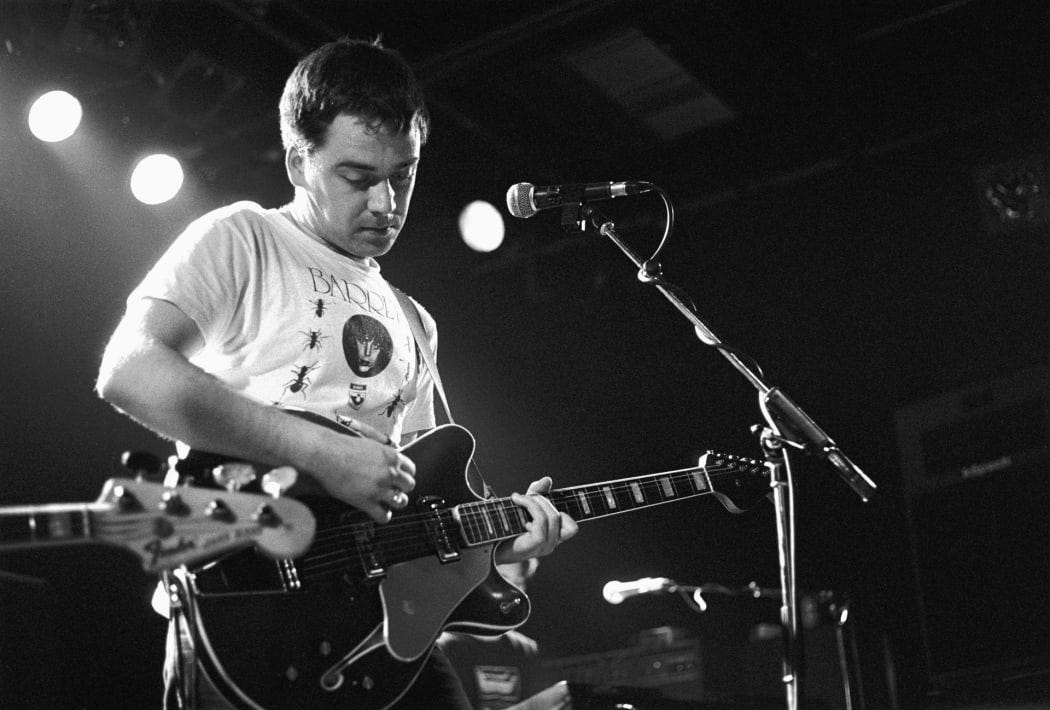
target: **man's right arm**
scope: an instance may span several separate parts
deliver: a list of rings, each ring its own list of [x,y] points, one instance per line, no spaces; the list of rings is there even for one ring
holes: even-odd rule
[[[196,323],[175,305],[158,299],[144,298],[133,302],[105,348],[96,389],[103,399],[162,436],[183,441],[193,448],[250,460],[265,465],[289,465],[316,478],[329,494],[362,510],[378,522],[388,522],[392,510],[404,505],[407,497],[394,495],[414,488],[414,463],[394,449],[366,438],[343,434],[247,398],[190,362],[189,358],[203,346],[204,339]]]

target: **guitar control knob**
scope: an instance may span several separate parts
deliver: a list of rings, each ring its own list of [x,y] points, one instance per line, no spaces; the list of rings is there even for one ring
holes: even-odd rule
[[[169,515],[176,516],[187,516],[190,512],[189,508],[177,492],[168,490],[163,494],[159,507],[163,511]]]
[[[509,614],[522,604],[522,600],[520,596],[517,596],[507,601],[501,602],[499,605],[500,612],[505,615]]]
[[[281,519],[269,504],[263,504],[252,514],[252,520],[264,527],[275,527],[281,524]]]
[[[205,513],[210,518],[223,522],[233,522],[235,518],[233,511],[228,506],[225,502],[220,499],[215,499],[210,502],[206,508]]]

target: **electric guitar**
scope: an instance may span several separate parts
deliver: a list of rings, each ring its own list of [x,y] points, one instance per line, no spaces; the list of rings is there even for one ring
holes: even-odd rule
[[[402,450],[416,465],[416,486],[407,509],[394,514],[390,523],[378,525],[360,511],[326,497],[305,498],[317,517],[319,527],[313,546],[300,558],[273,563],[249,551],[236,553],[189,571],[198,654],[207,675],[232,704],[242,708],[288,710],[299,708],[373,710],[387,708],[405,693],[416,678],[442,629],[497,635],[522,624],[530,613],[528,597],[500,576],[493,563],[495,544],[525,532],[528,515],[508,498],[479,499],[465,479],[474,449],[474,438],[465,428],[447,424],[425,434]],[[555,490],[546,495],[556,508],[581,522],[711,493],[736,513],[770,492],[764,464],[708,452],[696,467]],[[192,453],[180,470],[193,471]]]
[[[263,554],[280,559],[296,556],[307,550],[315,534],[316,522],[309,508],[299,501],[255,494],[185,487],[173,488],[157,483],[115,478],[107,481],[97,502],[0,507],[0,550],[84,542],[94,542],[122,547],[138,555],[146,572],[157,572],[186,564],[194,564],[236,550],[254,546]]]

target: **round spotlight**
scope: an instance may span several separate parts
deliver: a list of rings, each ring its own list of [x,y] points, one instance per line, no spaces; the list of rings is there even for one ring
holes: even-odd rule
[[[130,187],[133,194],[140,202],[151,205],[163,203],[173,198],[179,191],[182,185],[184,177],[182,167],[178,160],[171,156],[164,154],[154,154],[142,159],[134,168],[130,181]]]
[[[469,203],[462,211],[459,218],[459,227],[462,239],[471,249],[481,252],[492,252],[502,244],[505,232],[505,227],[503,218],[498,209],[489,202],[479,200]]]
[[[57,90],[48,92],[39,97],[31,106],[28,117],[28,123],[30,130],[35,137],[46,142],[58,142],[67,139],[76,131],[82,117],[82,109],[79,101],[70,94],[64,91]]]

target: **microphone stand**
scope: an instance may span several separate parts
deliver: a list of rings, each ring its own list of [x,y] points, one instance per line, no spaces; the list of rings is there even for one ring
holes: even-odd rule
[[[715,348],[755,387],[766,426],[751,427],[758,436],[769,468],[777,524],[781,595],[781,622],[784,632],[783,680],[787,710],[800,710],[801,688],[803,676],[795,565],[795,524],[790,448],[821,457],[831,463],[845,483],[866,503],[874,493],[877,486],[834,443],[829,436],[782,391],[766,382],[760,371],[737,350],[724,343],[681,296],[678,288],[661,277],[661,266],[653,259],[643,261],[617,233],[613,222],[588,203],[566,203],[562,208],[561,224],[568,230],[583,231],[589,222],[599,233],[612,241],[638,269],[638,280],[653,285],[691,323],[699,340]],[[654,186],[664,200],[670,218],[672,214],[669,197]]]

